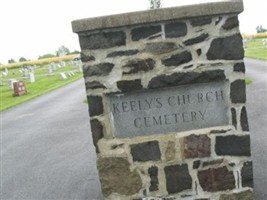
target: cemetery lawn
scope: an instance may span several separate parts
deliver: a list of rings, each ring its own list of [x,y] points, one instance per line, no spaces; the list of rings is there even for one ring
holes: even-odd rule
[[[10,69],[7,77],[2,77],[1,80],[4,84],[3,86],[0,86],[0,111],[3,111],[7,109],[27,101],[61,87],[69,83],[76,81],[82,77],[82,72],[75,72],[76,68],[67,64],[67,66],[63,68],[58,69],[54,71],[54,75],[47,75],[47,66],[41,67],[37,67],[35,71],[35,82],[30,83],[29,79],[21,78],[22,74],[20,73],[18,68],[16,69]],[[8,83],[8,79],[12,79],[10,78],[14,78],[18,80],[22,80],[26,86],[27,94],[21,96],[13,97],[14,91],[9,89]],[[64,80],[61,80],[59,73],[64,71],[67,77],[67,71],[74,71],[75,75]],[[2,68],[1,74],[3,70]]]
[[[255,38],[247,41],[245,51],[245,57],[254,58],[254,59],[267,60],[267,46],[264,46],[263,43],[263,39],[261,38]]]

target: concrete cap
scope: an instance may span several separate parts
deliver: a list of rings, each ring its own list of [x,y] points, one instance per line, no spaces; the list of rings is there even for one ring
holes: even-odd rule
[[[77,33],[87,31],[112,28],[139,24],[150,23],[168,20],[175,19],[181,19],[198,17],[203,16],[219,15],[224,14],[235,13],[239,13],[243,11],[243,0],[226,0],[224,1],[214,2],[198,4],[182,6],[166,8],[154,9],[142,11],[126,13],[100,17],[83,19],[72,21],[72,26],[73,32]]]

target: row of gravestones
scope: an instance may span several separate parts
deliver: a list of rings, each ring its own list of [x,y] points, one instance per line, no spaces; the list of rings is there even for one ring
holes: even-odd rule
[[[19,68],[19,72],[23,75],[23,78],[25,78],[29,79],[30,83],[34,83],[35,81],[35,69],[38,67],[35,65],[31,66],[23,66]],[[50,76],[54,75],[54,71],[61,68],[66,67],[66,63],[62,61],[58,63],[60,64],[50,63],[49,66],[48,71],[48,75]],[[75,75],[76,74],[72,71],[71,71],[64,73],[65,72],[60,72],[59,74],[59,78],[62,80],[64,80]],[[72,61],[72,65],[76,68],[78,69],[74,71],[82,72],[82,64],[80,60],[74,60],[76,61]],[[15,89],[14,88],[13,84],[19,81],[15,79],[9,79],[8,82],[8,88],[11,90]],[[9,73],[8,69],[6,68],[5,68],[1,75],[2,76],[7,77]],[[3,85],[2,81],[1,83],[0,81],[0,86]]]

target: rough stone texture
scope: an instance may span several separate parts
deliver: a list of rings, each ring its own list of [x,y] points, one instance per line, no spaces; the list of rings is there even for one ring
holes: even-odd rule
[[[90,117],[92,117],[97,115],[101,115],[103,112],[103,106],[102,97],[100,96],[87,96],[87,98],[89,106],[89,111]]]
[[[175,159],[175,151],[176,153],[175,146],[175,142],[173,141],[169,141],[167,147],[165,154],[166,161],[170,161]]]
[[[139,41],[140,39],[144,39],[148,37],[156,34],[161,32],[161,27],[160,25],[157,25],[153,26],[145,26],[133,29],[131,32],[132,40],[135,41]]]
[[[192,189],[192,179],[189,173],[187,164],[183,164],[181,165],[174,165],[165,167],[164,170],[166,178],[166,187],[167,191],[169,194],[173,194],[181,192],[188,189]]]
[[[123,70],[123,74],[133,74],[143,71],[141,72],[146,72],[151,70],[154,69],[155,65],[156,62],[152,59],[148,58],[149,59],[139,60],[130,60],[125,64],[127,65],[122,66]]]
[[[244,55],[243,45],[242,40],[242,38],[240,34],[236,34],[234,35],[222,38],[218,38],[213,40],[209,49],[207,53],[207,56],[208,60],[215,60],[219,59],[230,60],[238,60],[243,59]]]
[[[114,64],[110,63],[102,63],[92,66],[87,66],[85,70],[84,71],[84,75],[85,77],[94,76],[105,76],[109,75],[109,74],[112,70],[114,66]]]
[[[87,55],[82,52],[81,53],[80,55],[81,59],[82,62],[95,61],[95,57],[90,55]]]
[[[193,162],[193,169],[198,169],[200,167],[201,161],[199,160],[197,160]]]
[[[97,143],[102,137],[103,139],[104,134],[103,136],[103,127],[101,123],[96,119],[94,119],[90,120],[90,121],[92,133],[93,143],[96,149],[96,152],[99,153],[99,149]]]
[[[244,107],[246,106],[242,107],[241,113],[241,117],[240,121],[242,130],[245,131],[249,131],[249,126],[248,122],[247,115],[246,107]]]
[[[95,33],[83,33],[79,34],[79,36],[80,46],[82,50],[89,49],[93,50],[96,49],[104,49],[118,46],[122,46],[126,44],[126,36],[125,32],[121,31],[107,32],[100,32],[102,31]]]
[[[225,75],[223,70],[215,70],[211,71],[205,71],[201,73],[192,72],[188,73],[174,73],[170,75],[162,75],[155,77],[151,79],[148,85],[148,88],[151,89],[159,88],[176,86],[193,83],[203,83],[215,81],[223,80],[225,79]]]
[[[177,45],[175,43],[171,42],[158,42],[154,43],[147,43],[146,46],[146,51],[150,53],[158,55],[158,54],[162,54],[170,52],[176,49],[177,49]]]
[[[158,176],[158,168],[155,166],[151,167],[148,170],[148,171],[150,178],[150,184],[149,191],[151,192],[153,191],[157,191],[158,189],[158,183],[159,185]]]
[[[216,141],[215,150],[217,155],[221,155],[240,156],[250,156],[250,139],[249,135],[241,136],[231,135],[223,137],[224,136],[218,136],[216,137]]]
[[[185,158],[196,158],[209,157],[211,152],[210,148],[211,146],[211,141],[209,137],[205,135],[192,135],[185,137],[183,140],[183,153]]]
[[[239,25],[238,17],[236,16],[232,16],[234,17],[231,17],[227,19],[222,27],[223,29],[228,30],[238,27]]]
[[[93,82],[88,82],[84,85],[86,85],[86,89],[106,89],[106,87],[101,83],[97,81],[91,81]]]
[[[234,71],[237,72],[241,72],[245,73],[245,65],[242,61],[242,63],[238,63],[234,65]]]
[[[206,170],[198,171],[197,177],[198,175],[199,182],[204,191],[213,192],[227,190],[231,190],[235,188],[235,179],[232,171],[228,171],[227,167],[223,166],[225,167],[215,168],[211,168]]]
[[[212,18],[209,18],[205,17],[203,18],[197,18],[190,21],[191,26],[196,27],[197,26],[201,26],[209,24],[212,22]]]
[[[232,121],[232,125],[236,128],[237,128],[237,122],[236,109],[235,108],[231,108]]]
[[[187,27],[185,23],[183,22],[174,22],[166,24],[165,25],[165,34],[166,38],[174,38],[184,36],[187,34]]]
[[[140,50],[134,49],[132,50],[118,51],[116,51],[112,52],[107,55],[108,58],[113,57],[118,57],[125,56],[136,55],[139,51]]]
[[[203,162],[203,165],[202,163],[203,168],[207,166],[213,165],[217,165],[223,163],[224,160],[222,159],[216,159],[218,160],[207,161]]]
[[[253,172],[252,163],[253,162],[249,161],[245,163],[244,164],[241,170],[242,184],[243,187],[249,187],[253,188]]]
[[[140,176],[136,170],[131,171],[130,168],[130,164],[127,159],[128,158],[112,157],[108,157],[110,158],[99,158],[97,163],[100,179],[102,190],[104,196],[107,197],[112,193],[117,193],[123,195],[132,195],[138,193],[142,187],[142,181],[140,177]]]
[[[184,45],[188,46],[191,45],[202,42],[207,38],[209,37],[209,34],[203,34],[205,33],[201,34],[200,36],[190,39],[186,40],[184,43]]]
[[[233,82],[232,81],[230,88],[230,96],[232,103],[245,103],[246,101],[246,88],[245,81],[243,80],[237,80]]]
[[[141,83],[141,79],[134,79],[136,80],[131,80],[127,81],[127,80],[118,81],[117,84],[118,89],[119,89],[123,92],[133,91],[142,89],[143,87]]]
[[[191,61],[192,60],[192,56],[190,52],[186,51],[184,51],[184,52],[170,56],[169,58],[165,59],[162,60],[162,64],[166,66],[179,66],[179,65],[187,63]]]
[[[138,161],[142,162],[149,161],[157,161],[161,159],[161,153],[159,147],[159,142],[157,141],[151,141],[142,143],[136,144],[134,144],[130,145],[131,150],[131,154],[133,158],[133,161]]]
[[[225,133],[231,130],[231,129],[227,130],[211,130],[210,133],[213,134],[220,134]]]
[[[226,194],[221,195],[219,200],[253,200],[253,193],[249,190],[241,192],[240,193]]]

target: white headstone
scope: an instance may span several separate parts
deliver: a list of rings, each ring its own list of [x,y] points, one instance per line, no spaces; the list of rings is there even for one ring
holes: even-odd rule
[[[8,76],[8,70],[9,69],[5,68],[5,72],[7,73]]]
[[[35,82],[35,77],[34,73],[29,73],[29,75],[28,75],[31,83]]]
[[[77,66],[78,72],[83,72],[82,65],[80,62]]]
[[[67,75],[66,77],[65,73],[61,72],[60,75],[60,79],[63,80],[67,79]]]
[[[51,65],[48,69],[48,74],[49,76],[53,75],[53,71]]]
[[[14,89],[13,84],[14,83],[18,81],[15,79],[9,79],[8,81],[9,89],[12,90]]]
[[[7,73],[3,71],[2,74],[3,76],[7,76],[8,74]]]

